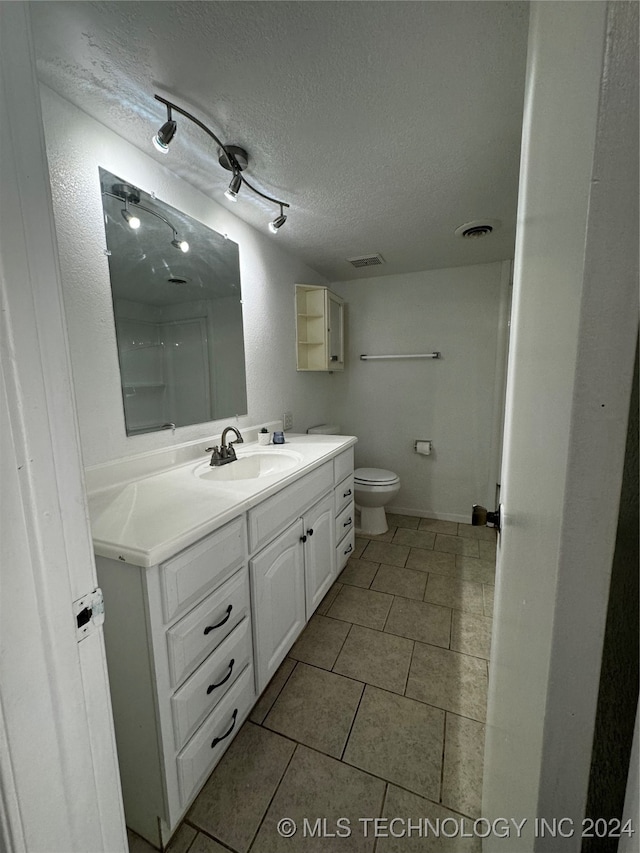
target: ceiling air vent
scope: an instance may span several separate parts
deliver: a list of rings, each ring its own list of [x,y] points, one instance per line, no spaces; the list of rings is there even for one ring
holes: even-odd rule
[[[478,220],[466,223],[458,227],[454,232],[456,236],[468,239],[479,239],[490,235],[501,224],[499,220]]]
[[[384,260],[380,254],[373,255],[368,255],[346,259],[353,267],[358,268],[368,267],[383,264]]]

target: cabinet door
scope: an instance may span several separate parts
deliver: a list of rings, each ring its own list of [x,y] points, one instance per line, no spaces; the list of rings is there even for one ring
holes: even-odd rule
[[[305,592],[304,563],[301,520],[299,519],[250,561],[251,577],[253,596],[253,615],[258,693],[262,691],[271,678],[305,624]]]
[[[304,515],[303,521],[306,540],[304,544],[305,562],[306,616],[309,619],[333,582],[335,575],[335,528],[333,495],[329,494]]]
[[[342,300],[334,294],[327,290],[328,304],[328,370],[344,370],[344,305]]]

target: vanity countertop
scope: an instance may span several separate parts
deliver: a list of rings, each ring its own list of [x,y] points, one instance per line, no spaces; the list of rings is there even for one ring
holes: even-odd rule
[[[292,452],[300,458],[293,468],[254,478],[233,480],[211,481],[199,475],[210,456],[202,451],[206,442],[200,442],[189,460],[158,471],[145,470],[129,478],[121,476],[127,465],[118,463],[119,480],[110,484],[104,474],[105,466],[99,471],[87,469],[89,508],[94,548],[96,555],[124,561],[133,565],[148,567],[162,562],[275,493],[298,478],[318,467],[356,443],[354,436],[288,435],[285,444],[259,447],[257,442],[246,442],[238,447],[238,458],[256,451],[278,453],[279,449]],[[135,460],[130,471],[137,470]]]

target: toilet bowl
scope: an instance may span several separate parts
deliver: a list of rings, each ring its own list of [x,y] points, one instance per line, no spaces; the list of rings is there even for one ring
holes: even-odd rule
[[[385,507],[398,493],[400,489],[400,478],[393,472],[385,469],[371,468],[357,468],[354,473],[355,504],[360,511],[360,519],[359,532],[374,535],[385,533],[388,529],[385,511]]]
[[[400,489],[400,478],[393,472],[385,469],[371,468],[359,468],[354,471],[355,504],[360,513],[360,523],[355,532],[373,535],[385,533],[388,529],[384,507],[397,495]],[[321,424],[307,429],[308,434],[340,434],[340,426],[335,424]]]

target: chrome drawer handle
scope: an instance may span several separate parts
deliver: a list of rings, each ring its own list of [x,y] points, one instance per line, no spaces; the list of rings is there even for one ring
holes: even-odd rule
[[[226,615],[220,622],[214,625],[206,627],[204,630],[204,635],[206,635],[212,631],[220,627],[226,623],[229,619],[231,614],[232,608],[231,603],[227,608]]]
[[[343,494],[343,497],[347,498],[345,497],[351,496],[352,492],[351,488],[350,490],[349,488],[348,491]]]
[[[350,543],[348,547],[343,553],[345,555],[349,553],[353,550],[353,547]]]
[[[347,527],[351,525],[352,523],[352,519],[353,518],[349,517],[346,522],[343,523],[343,527]]]
[[[220,682],[209,685],[207,689],[207,695],[209,695],[213,690],[227,682],[231,676],[233,669],[235,659],[231,659],[229,666],[229,671],[227,674]]]
[[[227,732],[223,735],[219,737],[214,738],[211,744],[211,748],[213,748],[220,742],[229,736],[232,732],[235,726],[238,710],[236,707],[232,715],[233,720],[231,726]]]

